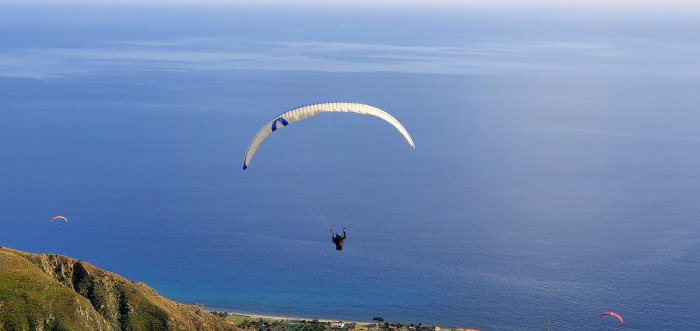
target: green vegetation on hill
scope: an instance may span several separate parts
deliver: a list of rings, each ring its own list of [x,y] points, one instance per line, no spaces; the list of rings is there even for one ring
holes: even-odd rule
[[[42,254],[31,254],[0,247],[0,330],[203,330],[241,330],[230,322],[205,310],[201,307],[181,304],[165,299],[143,283],[131,282],[118,275],[104,271],[84,262],[62,256]]]

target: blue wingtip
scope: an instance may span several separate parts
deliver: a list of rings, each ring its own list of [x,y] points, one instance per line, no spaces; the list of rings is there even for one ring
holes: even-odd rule
[[[247,168],[247,166],[244,161],[243,170],[246,170]]]

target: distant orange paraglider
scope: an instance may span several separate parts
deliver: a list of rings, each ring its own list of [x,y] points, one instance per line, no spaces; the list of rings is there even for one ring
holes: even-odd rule
[[[618,314],[617,313],[608,311],[609,312],[605,312],[600,315],[601,318],[605,316],[610,316],[614,317],[618,320],[620,324],[624,324],[623,318]]]

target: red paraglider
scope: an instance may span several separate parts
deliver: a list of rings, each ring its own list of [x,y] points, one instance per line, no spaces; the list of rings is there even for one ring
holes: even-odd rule
[[[606,312],[605,312],[600,315],[601,318],[605,316],[612,316],[618,319],[618,320],[620,324],[624,324],[623,318],[618,314],[614,312],[608,312],[610,311]]]

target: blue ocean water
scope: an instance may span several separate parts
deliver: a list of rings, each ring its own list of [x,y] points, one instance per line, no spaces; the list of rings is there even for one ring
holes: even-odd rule
[[[69,255],[151,286],[164,296],[178,301],[243,312],[357,320],[381,316],[388,320],[496,330],[542,330],[548,317],[552,330],[695,330],[700,328],[700,226],[696,219],[700,211],[700,79],[693,19],[664,22],[664,30],[650,17],[623,20],[548,16],[525,12],[381,10],[273,9],[264,7],[190,8],[73,8],[7,7],[0,15],[0,133],[0,245],[31,252]],[[352,101],[375,105],[395,115],[413,135],[417,149],[411,150],[396,131],[377,119],[347,114],[323,115],[281,130],[265,142],[247,171],[241,169],[244,150],[259,127],[273,116],[293,107],[322,101]],[[333,249],[327,227],[348,227],[347,247],[340,253]],[[610,309],[626,318],[623,326],[597,316]],[[65,215],[70,222],[59,225],[48,222],[55,215]]]

